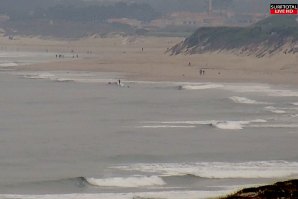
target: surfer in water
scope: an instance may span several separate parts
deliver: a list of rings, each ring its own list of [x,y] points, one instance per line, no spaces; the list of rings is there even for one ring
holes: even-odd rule
[[[119,78],[116,82],[108,82],[109,85],[116,85],[121,87],[125,87],[129,88],[129,86],[123,84]]]

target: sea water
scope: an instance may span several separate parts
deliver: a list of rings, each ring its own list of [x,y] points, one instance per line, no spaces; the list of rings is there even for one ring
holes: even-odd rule
[[[268,183],[298,177],[298,105],[298,89],[292,86],[281,86],[262,84],[237,84],[174,82],[142,82],[126,81],[121,74],[62,71],[41,72],[1,71],[0,77],[0,198],[24,198],[28,199],[43,198],[47,199],[90,198],[204,198],[219,196],[246,186]],[[116,84],[120,77],[122,84]]]

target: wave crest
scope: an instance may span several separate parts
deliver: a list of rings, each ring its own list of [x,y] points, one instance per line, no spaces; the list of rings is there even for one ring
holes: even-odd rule
[[[268,106],[264,108],[266,109],[264,110],[267,110],[273,113],[281,114],[286,113],[286,111],[278,109],[278,108],[272,106]]]
[[[18,64],[14,62],[9,62],[7,63],[0,63],[0,67],[13,67],[18,66]]]
[[[218,179],[233,178],[277,178],[293,176],[298,176],[298,162],[276,161],[257,161],[253,162],[232,163],[224,162],[210,162],[188,163],[180,164],[182,163],[166,163],[144,164],[136,164],[113,167],[121,170],[136,171],[147,172],[152,173],[156,173],[163,176],[180,176],[191,175],[203,178],[214,178]]]
[[[121,177],[107,178],[103,179],[91,178],[86,178],[86,181],[91,185],[96,186],[115,187],[122,187],[131,188],[135,187],[152,186],[161,186],[166,184],[161,177],[155,176],[137,176],[133,177],[129,177],[125,178]]]
[[[236,96],[233,96],[229,98],[236,103],[243,104],[269,104],[271,103],[265,102],[261,102],[254,100],[243,97]]]
[[[249,128],[249,124],[254,123],[264,123],[268,121],[261,119],[254,119],[256,120],[242,121],[223,121],[216,120],[196,121],[145,121],[141,123],[150,124],[150,125],[141,126],[138,128],[175,128],[173,127],[178,128],[178,127],[182,128],[193,128],[197,127],[194,125],[207,125],[221,129],[238,130],[243,129],[243,128],[248,126]]]
[[[243,121],[221,121],[223,122],[216,121],[218,122],[211,123],[211,125],[217,128],[221,129],[238,130],[243,129],[243,125],[248,124],[249,124],[249,122]]]
[[[221,88],[224,86],[220,84],[195,84],[193,85],[183,85],[179,86],[179,89],[184,90],[203,90],[208,89]]]

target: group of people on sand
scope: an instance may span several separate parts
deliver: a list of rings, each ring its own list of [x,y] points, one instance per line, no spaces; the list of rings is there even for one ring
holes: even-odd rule
[[[205,70],[204,69],[200,69],[199,73],[200,71],[200,76],[205,74]],[[192,66],[191,62],[188,62],[188,66]]]
[[[64,58],[64,54],[56,54],[56,58]],[[79,55],[77,54],[75,55],[73,55],[72,58],[79,58]]]
[[[62,54],[58,54],[60,55],[56,54],[56,58],[64,58],[64,55]]]
[[[205,74],[205,70],[201,69],[200,70],[200,75],[204,75]]]

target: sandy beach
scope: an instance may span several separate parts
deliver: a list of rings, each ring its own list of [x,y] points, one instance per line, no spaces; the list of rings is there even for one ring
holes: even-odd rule
[[[196,55],[181,55],[171,56],[165,51],[184,39],[182,38],[160,37],[128,37],[114,36],[107,38],[102,38],[94,36],[75,41],[62,41],[50,39],[30,38],[24,38],[20,37],[12,40],[2,37],[0,41],[2,45],[2,50],[19,51],[29,51],[50,52],[56,54],[71,53],[79,55],[79,59],[59,59],[46,63],[30,65],[18,67],[19,70],[42,71],[55,71],[59,70],[66,71],[70,70],[74,71],[117,72],[125,73],[127,79],[132,80],[174,81],[218,82],[252,82],[263,83],[286,84],[298,84],[297,73],[298,54],[286,54],[281,53],[276,55],[259,58],[252,56],[237,55],[227,52],[208,53]],[[205,70],[205,75],[200,75],[200,69]]]

